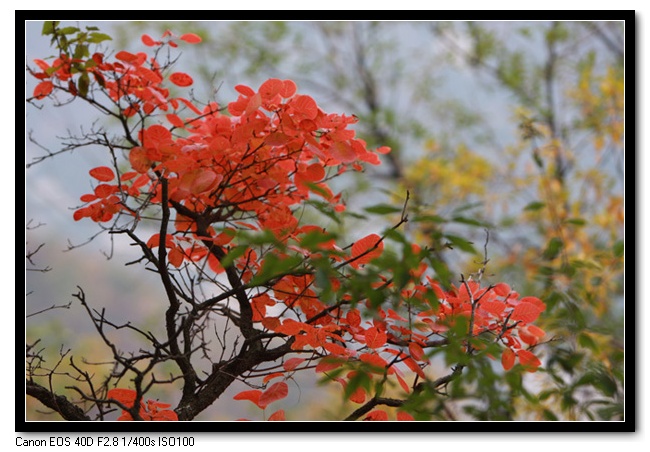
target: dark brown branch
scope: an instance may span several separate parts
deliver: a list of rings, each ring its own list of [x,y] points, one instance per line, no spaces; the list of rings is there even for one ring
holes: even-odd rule
[[[403,400],[380,397],[375,397],[367,402],[361,407],[354,411],[354,412],[344,419],[346,421],[353,421],[357,420],[361,417],[369,412],[378,405],[384,405],[392,407],[398,407],[402,406],[406,402]]]
[[[30,380],[26,380],[26,394],[33,397],[38,400],[44,405],[60,414],[65,420],[74,421],[90,421],[90,419],[83,411],[83,410],[71,402],[65,397],[54,393],[42,386]]]

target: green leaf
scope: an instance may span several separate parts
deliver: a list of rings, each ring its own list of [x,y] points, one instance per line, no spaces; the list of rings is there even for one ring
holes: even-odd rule
[[[567,224],[572,224],[578,226],[583,226],[586,224],[586,220],[585,220],[581,218],[571,218],[564,221]]]
[[[584,332],[582,332],[578,334],[577,338],[578,344],[582,347],[587,348],[593,351],[597,351],[598,347],[597,345],[590,335]]]
[[[449,241],[446,245],[452,249],[457,248],[465,252],[475,254],[476,250],[473,245],[473,243],[455,235],[445,234],[444,237]]]
[[[102,33],[92,32],[94,33],[90,33],[90,38],[89,36],[88,42],[93,43],[100,43],[104,41],[111,40],[112,40],[112,37],[106,34]]]
[[[42,31],[42,35],[45,35],[54,34],[57,26],[60,24],[60,21],[45,21],[43,25]]]
[[[559,420],[557,416],[551,411],[548,409],[544,409],[543,412],[543,416],[545,420],[550,421],[557,421]]]
[[[451,221],[472,226],[473,226],[485,227],[489,225],[485,222],[471,218],[464,217],[460,216],[455,216],[457,217],[453,217]]]
[[[543,202],[539,201],[535,201],[526,205],[523,210],[526,211],[536,211],[540,210],[546,206],[547,205]]]
[[[78,82],[77,83],[77,88],[80,96],[82,97],[86,97],[88,93],[90,81],[89,77],[87,72],[84,72],[79,78]]]
[[[334,221],[338,224],[341,224],[341,220],[340,215],[334,210],[330,204],[322,201],[314,200],[308,200],[304,203],[313,207],[321,213]]]
[[[624,254],[624,241],[620,240],[615,243],[614,244],[612,249],[615,257],[619,258],[623,256]]]
[[[74,54],[74,58],[77,59],[82,59],[89,56],[89,53],[88,46],[84,44],[78,44],[75,49]]]
[[[264,258],[261,270],[250,282],[251,287],[252,286],[262,285],[272,279],[286,274],[295,270],[297,266],[303,262],[304,258],[297,255],[280,258],[276,254],[269,253]]]
[[[229,250],[225,257],[220,261],[221,267],[227,268],[231,266],[235,260],[244,255],[247,249],[248,249],[248,245],[239,245]]]
[[[319,245],[328,241],[336,238],[336,235],[329,233],[321,231],[311,231],[301,236],[298,242],[301,247],[311,251],[319,251]]]
[[[363,209],[370,214],[377,214],[382,215],[396,213],[401,212],[402,208],[397,207],[386,204],[378,204]]]
[[[436,215],[417,215],[412,218],[410,218],[411,222],[416,222],[425,223],[429,222],[436,223],[444,223],[448,220],[440,216]]]
[[[68,35],[70,35],[76,33],[80,31],[77,27],[66,27],[59,29],[59,34]]]
[[[431,266],[436,273],[438,281],[444,289],[449,289],[451,282],[452,274],[445,262],[439,260],[434,257],[428,259]]]
[[[543,258],[547,260],[552,260],[556,258],[559,254],[563,247],[563,241],[557,237],[553,237],[549,242],[546,248],[542,254]]]

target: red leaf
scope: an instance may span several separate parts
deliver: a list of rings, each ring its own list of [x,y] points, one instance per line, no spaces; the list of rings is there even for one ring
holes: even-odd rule
[[[248,391],[243,391],[237,394],[232,398],[235,400],[249,400],[260,408],[265,408],[260,405],[259,401],[262,394],[262,390],[246,390]]]
[[[264,391],[259,398],[259,406],[263,408],[276,401],[285,398],[288,394],[288,385],[284,382],[277,382]]]
[[[303,115],[308,119],[315,119],[318,113],[318,108],[316,103],[312,97],[305,95],[299,95],[294,98],[291,104],[295,110],[299,113]]]
[[[426,361],[425,353],[421,346],[415,342],[411,342],[410,344],[409,342],[409,350],[411,357],[417,361]]]
[[[524,369],[530,372],[535,372],[540,365],[541,365],[541,361],[531,352],[527,350],[521,350],[517,351],[517,355],[520,363],[524,368]]]
[[[115,56],[116,59],[129,63],[133,63],[138,60],[139,57],[136,55],[126,51],[119,51]]]
[[[528,325],[527,328],[528,332],[533,335],[540,339],[544,337],[546,335],[545,331],[538,327],[534,325]]]
[[[271,415],[269,416],[268,421],[286,421],[284,409],[283,411],[282,409],[275,412]]]
[[[398,372],[396,372],[395,375],[400,385],[405,392],[408,393],[410,392],[410,389],[407,383],[406,382]]]
[[[280,93],[284,98],[288,98],[292,96],[296,93],[297,89],[296,83],[291,80],[284,80],[283,83],[283,87]]]
[[[546,309],[546,305],[539,298],[530,296],[526,296],[528,297],[524,297],[519,300],[523,303],[531,303],[536,306],[537,306],[540,311],[544,311]]]
[[[341,355],[346,356],[349,354],[348,350],[340,345],[333,343],[327,342],[323,344],[323,348],[330,353],[330,354],[339,356]]]
[[[110,389],[107,394],[107,398],[115,400],[121,403],[126,406],[131,407],[135,401],[136,397],[136,390],[115,388],[116,389]]]
[[[391,148],[387,146],[382,146],[376,149],[377,154],[378,153],[383,154],[388,154],[391,150]]]
[[[177,72],[172,74],[171,74],[169,78],[171,82],[178,86],[182,87],[186,87],[191,85],[193,84],[193,80],[190,75],[187,74],[182,72]]]
[[[111,168],[105,166],[102,166],[91,169],[89,172],[90,176],[100,181],[106,182],[111,181],[115,178],[115,174]]]
[[[503,368],[507,371],[511,369],[513,367],[515,360],[515,356],[514,352],[509,348],[507,348],[503,351],[502,355],[501,360]]]
[[[304,358],[300,358],[294,357],[296,358],[291,358],[285,361],[283,365],[283,368],[287,371],[291,371],[297,368],[300,364],[304,362],[305,360]]]
[[[267,375],[263,378],[263,383],[266,383],[271,380],[275,378],[281,377],[285,376],[283,372],[274,372],[274,373]]]
[[[272,99],[277,95],[278,95],[283,88],[283,82],[278,79],[269,79],[262,84],[259,89],[259,92],[262,98],[263,99],[268,100]]]
[[[147,128],[143,133],[143,145],[148,148],[157,148],[164,144],[168,144],[173,140],[171,132],[165,127],[161,125],[155,124]]]
[[[184,189],[195,195],[199,195],[212,189],[221,182],[223,176],[214,172],[211,170],[203,168],[199,168],[188,172],[184,174],[179,185],[179,188]]]
[[[236,85],[234,89],[241,94],[247,97],[252,97],[255,93],[256,92],[251,88],[245,85]]]
[[[381,410],[375,410],[370,412],[369,412],[365,418],[362,420],[367,421],[388,421],[388,415],[385,411]]]
[[[358,387],[354,392],[354,393],[350,395],[349,400],[355,403],[360,404],[364,403],[366,399],[366,394],[365,390],[361,387]]]
[[[376,234],[371,234],[354,243],[352,247],[352,258],[355,260],[350,264],[355,268],[361,264],[365,264],[377,257],[381,255],[384,247],[381,237]]]
[[[508,295],[511,291],[511,289],[509,285],[504,283],[498,283],[493,287],[493,291],[498,295],[504,297]]]
[[[202,38],[199,36],[193,33],[187,33],[180,36],[180,39],[188,43],[192,44],[196,44],[202,42]]]
[[[34,94],[32,95],[38,99],[42,99],[51,93],[53,89],[53,83],[50,81],[43,81],[38,84],[35,88],[33,93]]]
[[[83,202],[91,202],[97,199],[97,196],[92,194],[85,194],[81,196],[80,199]]]
[[[382,331],[375,327],[372,327],[365,331],[365,341],[367,346],[374,349],[378,348],[386,344],[387,336],[386,332]]]
[[[325,357],[319,361],[314,371],[318,373],[325,372],[336,369],[342,366],[347,360],[334,357],[328,357]]]
[[[174,411],[170,410],[165,410],[157,412],[156,413],[152,415],[152,420],[155,421],[178,421],[178,416]]]
[[[153,40],[149,35],[145,34],[144,33],[141,37],[143,44],[149,47],[155,46],[156,45],[156,41]]]
[[[359,356],[360,361],[364,362],[374,367],[375,367],[383,373],[384,369],[388,368],[389,365],[387,361],[380,356],[376,354],[364,353]]]
[[[409,414],[402,411],[398,411],[397,414],[396,419],[397,417],[397,421],[413,421],[415,420],[413,416]]]
[[[178,115],[174,114],[167,114],[166,117],[169,122],[174,126],[176,127],[183,128],[185,127],[185,123],[183,121]]]
[[[514,321],[521,321],[525,323],[529,323],[533,322],[537,319],[541,312],[539,308],[535,304],[528,302],[522,302],[516,306],[510,318]]]

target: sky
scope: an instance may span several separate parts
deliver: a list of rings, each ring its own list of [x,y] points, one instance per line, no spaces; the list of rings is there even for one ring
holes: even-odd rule
[[[602,445],[604,443],[610,446],[615,442],[621,441],[627,443],[632,448],[629,450],[642,450],[636,448],[641,444],[646,442],[648,437],[648,431],[647,408],[638,414],[644,416],[639,418],[638,425],[643,425],[645,432],[637,435],[633,439],[628,437],[624,438],[607,437],[602,440],[594,441],[591,439],[568,437],[550,439],[546,437],[543,446],[536,443],[530,445],[527,439],[519,437],[509,438],[505,441],[515,446],[517,444],[528,444],[527,449],[533,451],[542,449],[547,450],[549,445],[546,441],[559,441],[573,443],[582,447],[589,447],[589,445]],[[43,207],[54,202],[64,202],[68,205],[74,205],[74,198],[68,198],[70,195],[69,187],[55,186],[52,180],[39,181],[29,188],[38,191]],[[422,444],[429,444],[432,438],[422,435],[415,435],[415,438],[391,438],[386,441],[376,441],[374,444],[386,446],[399,447],[398,441],[405,441],[410,444],[416,441],[422,441]],[[637,189],[641,191],[642,200],[639,204],[641,215],[640,227],[642,231],[647,228],[642,226],[647,224],[647,210],[643,204],[643,200],[648,192],[648,178],[642,178]],[[642,275],[647,267],[647,259],[650,254],[647,241],[642,235],[641,237],[640,264],[639,271]],[[282,443],[288,438],[284,437],[269,440],[265,438],[264,443],[266,450],[279,450],[281,446],[285,452],[286,450]],[[642,49],[647,49],[647,32],[644,28],[646,21],[645,15],[641,14],[637,22],[641,29],[638,35],[642,43]],[[457,438],[450,437],[436,443],[436,447],[458,447]],[[643,95],[642,102],[642,106],[638,107],[637,111],[644,119],[647,105],[647,89],[642,89],[641,94]],[[640,166],[639,175],[644,174],[648,168],[647,159],[643,152],[638,152],[640,159]],[[373,439],[362,437],[351,441],[360,447],[367,447],[369,441]],[[635,71],[640,75],[640,79],[647,74],[646,61],[642,59],[639,59],[643,66]],[[310,438],[303,436],[289,441],[290,446],[294,445],[299,446],[301,439],[308,443]],[[641,318],[647,320],[648,309],[640,303],[637,306],[642,314]],[[648,332],[643,331],[638,334],[641,341],[648,346]],[[625,8],[629,3],[633,9],[635,3],[639,5],[642,2],[617,2],[617,6]],[[551,8],[555,5],[560,5],[566,7],[566,2],[546,2],[544,7]],[[640,378],[642,375],[646,376],[645,380],[647,381],[647,359],[642,359],[644,369],[642,373],[637,374]],[[639,138],[639,149],[643,149],[644,135],[641,129],[638,134]],[[649,406],[647,402],[648,398],[647,391],[640,394],[643,398],[645,407]],[[96,165],[91,155],[86,163],[91,167]],[[292,5],[299,5],[303,7],[299,2],[286,2],[290,10]],[[253,444],[261,445],[262,437],[253,440]],[[344,5],[349,2],[329,2],[333,6],[340,4]],[[222,446],[229,446],[216,438],[214,444],[218,443]],[[400,2],[401,5],[406,8],[412,2]],[[38,121],[39,126],[49,127],[47,123]],[[495,438],[483,438],[484,441],[493,442]],[[235,439],[237,447],[241,447],[241,443],[239,439]],[[12,185],[3,187],[3,188],[16,190]],[[76,231],[69,231],[69,236],[75,236]],[[482,440],[478,437],[475,439],[469,439],[470,442]],[[50,135],[49,130],[44,130],[43,135]],[[34,204],[32,209],[38,209],[38,204]],[[642,55],[642,51],[637,50],[637,55]],[[594,4],[590,3],[592,8],[597,8]],[[17,29],[16,31],[19,35],[21,30]],[[518,439],[522,443],[515,443]],[[231,443],[230,446],[233,447],[236,445]],[[498,439],[503,442],[503,437]],[[638,378],[639,382],[644,379]],[[248,2],[239,3],[242,5]],[[603,2],[604,7],[608,6]],[[64,116],[63,121],[67,120]],[[413,4],[418,5],[414,1]]]

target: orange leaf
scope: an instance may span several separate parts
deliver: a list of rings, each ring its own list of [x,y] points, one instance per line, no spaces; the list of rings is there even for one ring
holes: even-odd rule
[[[43,81],[38,84],[35,88],[33,93],[34,94],[32,95],[38,99],[42,99],[51,93],[53,89],[53,83],[50,81]]]
[[[115,178],[115,174],[111,168],[104,166],[100,166],[90,170],[89,173],[92,177],[100,181],[106,182],[111,181]]]
[[[510,348],[507,348],[503,351],[502,355],[501,360],[503,368],[507,371],[511,369],[513,367],[515,360],[515,354]]]
[[[176,85],[181,87],[185,87],[189,86],[193,84],[193,80],[190,75],[182,72],[177,72],[170,75],[169,80]]]
[[[286,421],[284,409],[283,411],[282,409],[275,412],[271,415],[269,416],[268,421]]]
[[[271,386],[260,395],[259,400],[259,406],[263,408],[276,401],[285,398],[288,394],[288,385],[284,382],[277,382]]]
[[[377,154],[378,153],[383,154],[388,154],[391,150],[391,148],[387,146],[382,146],[376,149]]]
[[[202,42],[202,38],[199,36],[193,33],[187,33],[180,36],[180,39],[188,43],[192,44],[196,44]]]

